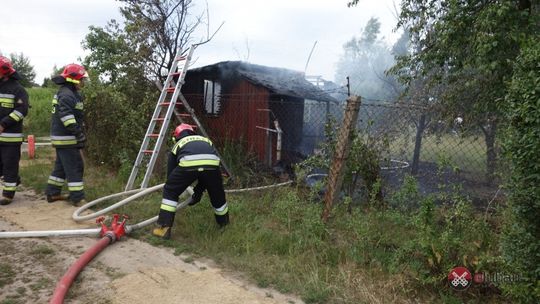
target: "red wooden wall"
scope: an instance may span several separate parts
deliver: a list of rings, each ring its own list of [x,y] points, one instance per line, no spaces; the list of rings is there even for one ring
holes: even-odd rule
[[[237,141],[242,141],[246,150],[256,154],[260,161],[266,163],[267,136],[265,131],[255,127],[260,126],[268,128],[270,126],[269,115],[267,111],[259,111],[259,109],[269,109],[269,93],[267,89],[252,84],[245,80],[241,79],[232,85],[227,91],[226,95],[221,95],[221,105],[220,114],[215,117],[208,116],[204,113],[203,106],[203,95],[198,95],[186,96],[190,104],[195,110],[197,115],[206,127],[210,137],[215,142],[223,142],[225,138]],[[272,150],[273,158],[275,160],[275,144],[273,144]]]

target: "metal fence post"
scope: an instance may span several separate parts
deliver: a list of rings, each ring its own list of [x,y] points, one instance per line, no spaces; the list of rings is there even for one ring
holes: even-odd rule
[[[333,204],[339,195],[343,181],[344,165],[345,164],[349,154],[351,144],[351,140],[357,121],[361,102],[361,98],[358,96],[352,96],[348,98],[341,129],[339,131],[336,147],[328,177],[327,188],[324,199],[325,203],[325,207],[322,216],[323,222],[327,222]]]

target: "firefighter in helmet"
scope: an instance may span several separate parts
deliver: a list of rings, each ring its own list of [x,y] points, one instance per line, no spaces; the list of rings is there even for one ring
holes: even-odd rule
[[[29,98],[27,92],[19,83],[20,76],[13,67],[11,61],[4,56],[0,56],[0,172],[4,179],[2,195],[0,199],[0,205],[6,205],[11,203],[14,197],[17,186],[20,182],[19,171],[19,163],[23,138],[22,130],[23,128],[23,118],[27,115]]]
[[[229,216],[220,168],[220,160],[215,150],[211,141],[207,138],[196,134],[190,125],[182,123],[175,130],[173,140],[175,143],[169,154],[168,165],[168,175],[167,180],[163,189],[163,196],[157,223],[158,227],[153,230],[153,235],[166,239],[170,238],[179,197],[194,181],[198,181],[190,200],[189,205],[194,205],[200,201],[204,191],[207,190],[214,210],[215,219],[219,227],[223,227],[229,223]]]
[[[84,81],[88,78],[88,74],[83,66],[76,64],[67,64],[61,74],[52,78],[52,81],[61,86],[52,101],[51,136],[51,142],[56,151],[56,158],[54,167],[47,183],[46,195],[49,203],[60,200],[69,200],[72,204],[77,205],[84,200],[84,189],[83,178],[84,166],[82,156],[80,151],[84,146],[86,139],[83,128],[83,100],[79,92],[84,85]],[[62,187],[67,180],[69,196],[61,195]]]

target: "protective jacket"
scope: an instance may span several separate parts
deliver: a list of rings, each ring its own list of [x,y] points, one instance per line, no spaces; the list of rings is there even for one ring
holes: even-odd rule
[[[229,222],[228,210],[221,173],[219,169],[220,160],[212,143],[208,138],[197,135],[186,135],[181,133],[178,141],[173,147],[169,155],[168,168],[168,177],[163,189],[163,197],[158,218],[157,223],[163,227],[172,227],[177,207],[180,194],[184,192],[187,187],[196,181],[193,198],[199,201],[204,191],[207,190],[210,197],[210,202],[214,210],[216,222],[221,226],[225,225]],[[154,234],[160,236],[165,230],[170,233],[170,229],[159,228]]]
[[[28,95],[25,89],[18,83],[18,75],[12,76],[6,81],[0,81],[0,125],[5,129],[0,135],[0,145],[21,145],[23,141],[23,136],[22,132],[23,126],[23,118],[27,115],[28,109]]]
[[[52,103],[51,136],[52,145],[56,148],[83,148],[84,146],[85,137],[83,131],[83,101],[81,96],[77,91],[74,85],[70,83],[66,83],[61,86],[58,92],[54,97]]]
[[[181,170],[192,171],[202,171],[205,169],[212,169],[214,170],[219,169],[220,161],[212,142],[208,138],[197,135],[191,135],[187,136],[181,137],[171,150],[169,162],[168,170],[169,174],[177,164]]]

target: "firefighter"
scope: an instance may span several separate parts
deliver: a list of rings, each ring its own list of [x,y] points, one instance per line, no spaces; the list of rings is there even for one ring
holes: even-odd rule
[[[179,197],[194,181],[198,181],[191,198],[188,205],[194,205],[200,201],[205,190],[207,190],[214,210],[215,219],[219,227],[225,227],[229,222],[229,216],[220,168],[220,160],[216,153],[211,141],[205,137],[197,135],[191,126],[183,123],[175,128],[173,139],[175,143],[169,154],[168,165],[168,175],[167,180],[163,189],[163,197],[157,222],[158,227],[153,230],[153,235],[166,239],[171,238],[171,228],[173,224]]]
[[[22,132],[23,126],[23,118],[27,115],[29,98],[27,92],[19,83],[20,76],[13,67],[11,61],[4,56],[0,56],[0,171],[3,175],[4,183],[0,205],[7,205],[11,203],[14,197],[17,187],[20,182],[19,171],[19,165],[21,150],[21,145],[23,141],[23,136]]]
[[[76,206],[84,201],[84,188],[83,179],[84,165],[81,151],[84,147],[86,139],[83,128],[83,101],[79,92],[84,85],[84,81],[88,78],[88,74],[83,66],[76,64],[67,64],[60,75],[53,77],[52,81],[61,86],[52,101],[51,142],[56,151],[56,158],[53,170],[48,179],[46,193],[48,202],[51,203],[60,200],[69,200],[72,204]],[[61,195],[62,187],[67,180],[69,196]]]

